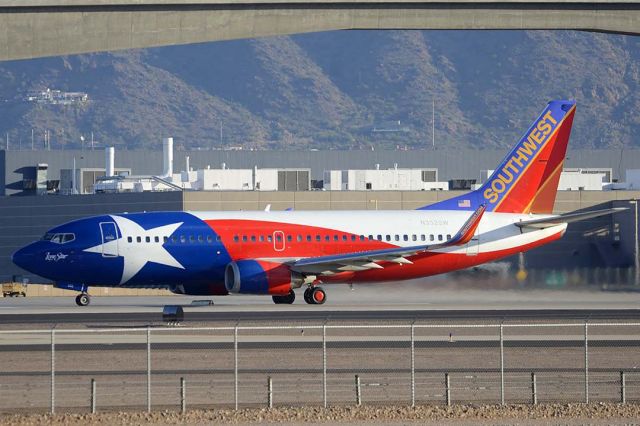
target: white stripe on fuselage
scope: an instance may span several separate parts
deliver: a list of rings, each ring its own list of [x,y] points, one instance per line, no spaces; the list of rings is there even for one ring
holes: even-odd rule
[[[375,240],[380,234],[386,243],[386,235],[391,235],[393,239],[389,243],[396,246],[405,247],[433,243],[438,243],[437,236],[455,235],[472,213],[467,211],[430,210],[392,211],[365,211],[293,211],[287,212],[267,211],[213,212],[188,212],[203,220],[245,220],[270,222],[317,227],[335,231],[366,236],[373,235]],[[486,212],[482,218],[477,231],[480,252],[489,252],[509,249],[528,244],[564,231],[566,224],[559,225],[544,229],[523,231],[513,223],[536,218],[552,217],[552,215],[532,215]],[[440,248],[439,252],[458,253],[466,253],[466,246]],[[420,235],[427,235],[427,241],[421,241]],[[435,235],[436,241],[429,241],[429,235]],[[418,240],[413,242],[412,235],[418,235]],[[400,241],[395,241],[395,235],[400,235]],[[404,235],[408,235],[410,240],[404,241]],[[242,235],[242,227],[237,232]]]

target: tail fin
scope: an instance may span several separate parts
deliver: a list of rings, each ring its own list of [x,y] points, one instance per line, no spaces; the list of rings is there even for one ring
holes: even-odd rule
[[[548,213],[552,212],[575,112],[575,101],[569,100],[550,101],[545,109],[515,146],[508,154],[486,182],[479,189],[467,194],[420,208],[420,209],[459,210],[476,210],[481,204],[486,203],[487,211],[510,213]]]

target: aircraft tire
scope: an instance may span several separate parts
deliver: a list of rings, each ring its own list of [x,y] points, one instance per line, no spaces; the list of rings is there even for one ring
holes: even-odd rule
[[[90,296],[84,292],[76,297],[76,304],[79,306],[88,306],[90,303]]]
[[[295,293],[293,290],[289,290],[291,291],[286,295],[281,295],[283,296],[276,295],[272,296],[272,299],[275,304],[293,304],[295,300]]]
[[[320,287],[314,287],[310,295],[310,299],[311,299],[313,304],[323,305],[326,301],[327,296],[325,290]]]
[[[314,304],[314,302],[311,297],[311,292],[312,294],[313,289],[311,286],[304,291],[304,301],[308,304]]]

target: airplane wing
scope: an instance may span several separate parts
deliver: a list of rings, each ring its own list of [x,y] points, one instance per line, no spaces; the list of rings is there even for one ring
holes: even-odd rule
[[[515,225],[521,228],[528,228],[543,229],[565,223],[569,223],[616,213],[629,209],[625,207],[614,208],[583,212],[575,212],[563,214],[557,216],[523,221],[515,223]]]
[[[450,239],[442,243],[407,247],[400,247],[324,256],[301,259],[290,264],[293,271],[308,274],[332,275],[336,273],[347,271],[361,271],[371,269],[384,269],[378,262],[389,262],[397,264],[412,264],[408,257],[424,252],[445,247],[464,245],[472,239],[487,206],[483,204],[475,211],[471,215],[456,234]]]

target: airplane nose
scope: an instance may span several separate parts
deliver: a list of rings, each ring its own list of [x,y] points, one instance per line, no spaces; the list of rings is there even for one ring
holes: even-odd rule
[[[30,248],[30,246],[26,246],[13,253],[11,258],[13,263],[23,269],[28,270],[30,265],[32,265],[34,257],[34,253]]]

